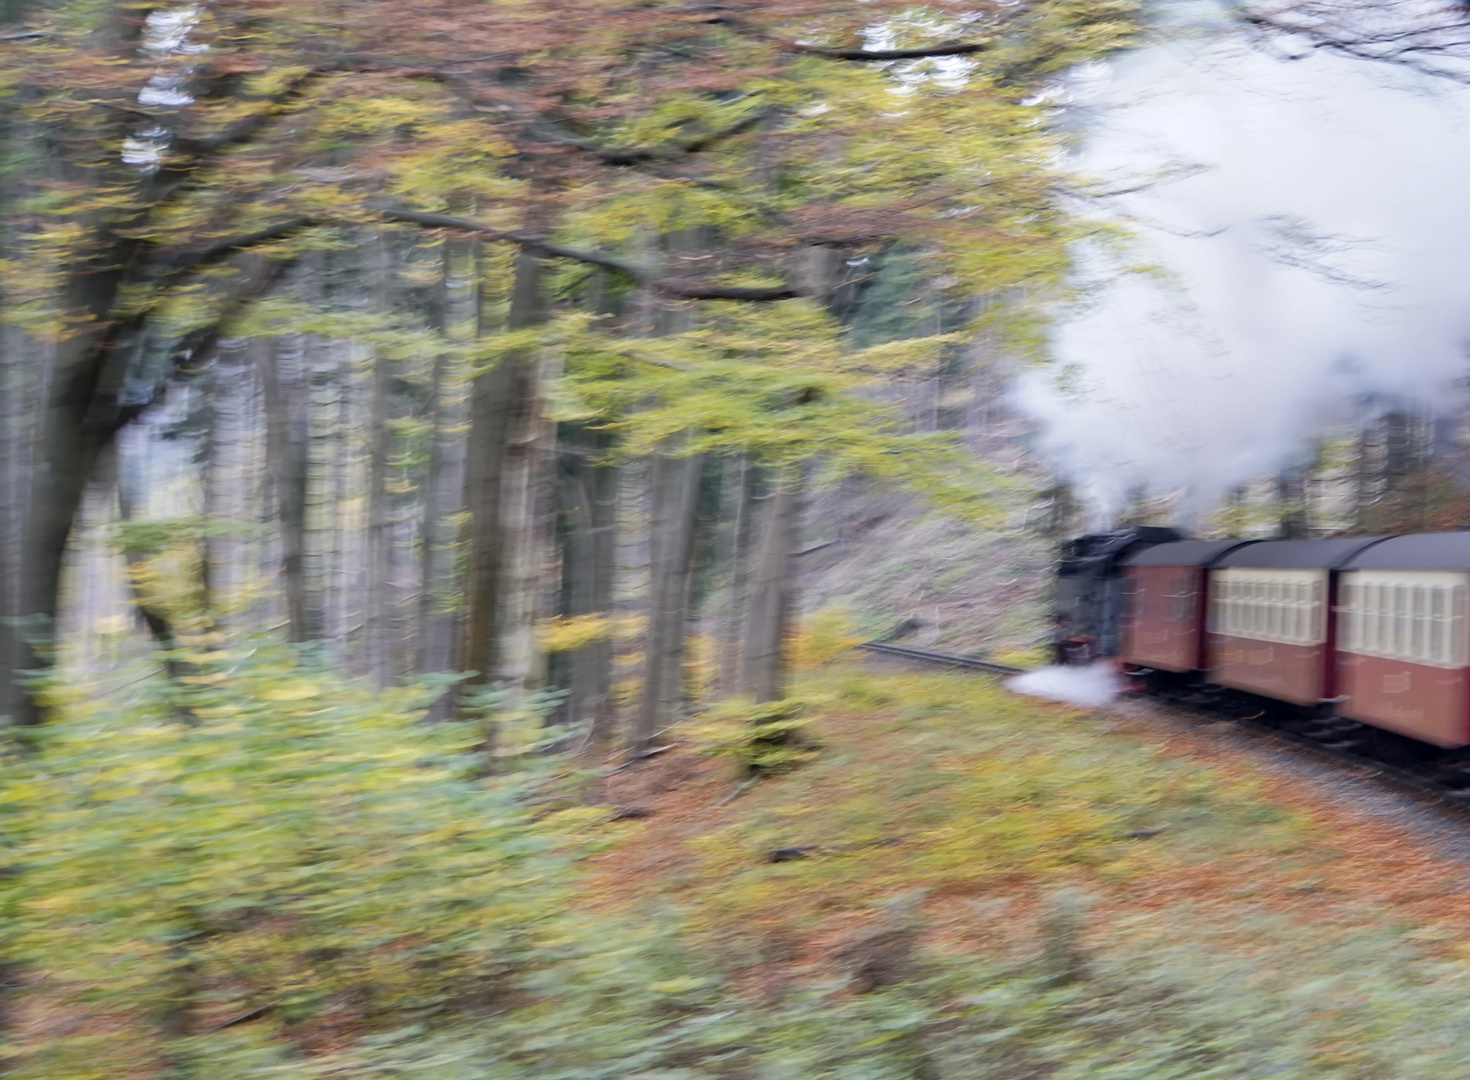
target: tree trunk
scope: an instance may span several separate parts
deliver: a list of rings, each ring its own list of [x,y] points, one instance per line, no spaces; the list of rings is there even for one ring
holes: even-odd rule
[[[758,703],[779,700],[785,695],[786,662],[784,646],[793,612],[792,556],[797,541],[800,509],[801,469],[791,466],[779,480],[777,488],[769,498],[765,526],[751,584],[742,663],[741,691],[754,696]]]
[[[24,534],[25,506],[24,471],[27,465],[25,450],[28,442],[23,436],[29,425],[24,403],[28,389],[26,385],[25,338],[18,327],[0,325],[0,678],[0,721],[19,714],[21,689],[12,676],[19,661],[19,642],[11,628],[11,620],[20,613],[17,609],[20,579],[18,561]]]
[[[513,440],[535,443],[528,435],[534,424],[535,396],[534,359],[511,354],[473,380],[470,427],[470,462],[466,498],[470,519],[467,595],[470,602],[464,652],[466,669],[471,672],[467,685],[490,685],[518,674],[504,670],[504,636],[514,630],[504,610],[506,600],[515,598],[515,582],[506,580],[517,556],[535,561],[529,529],[534,527],[537,484],[531,462],[512,459],[534,453],[534,445],[512,446]],[[522,329],[544,321],[545,313],[541,297],[542,262],[524,252],[517,259],[507,329]],[[505,483],[516,465],[524,472],[519,485]]]
[[[557,478],[558,507],[563,521],[563,613],[570,617],[600,616],[611,619],[615,565],[615,527],[618,469],[600,459],[611,447],[611,436],[579,424],[563,425],[563,452]],[[595,760],[608,741],[613,718],[611,691],[613,644],[610,632],[604,637],[563,655],[560,685],[568,692],[561,709],[566,724],[585,731],[585,742]]]
[[[559,376],[560,354],[552,349],[540,349],[535,357],[522,360],[506,456],[505,551],[508,555],[505,594],[499,621],[502,626],[500,672],[505,684],[531,690],[547,686],[547,656],[537,640],[536,627],[554,608],[554,589],[547,586],[555,544],[555,504],[556,424],[545,416],[542,402],[546,387]]]
[[[721,623],[719,689],[721,697],[738,693],[742,630],[745,611],[750,523],[755,478],[748,453],[743,452],[729,459],[726,477],[726,541],[727,591],[724,616]]]
[[[210,422],[204,466],[205,514],[209,528],[204,540],[202,555],[204,609],[218,631],[226,631],[230,616],[225,614],[240,591],[240,540],[230,531],[244,519],[250,465],[242,457],[242,443],[246,438],[245,414],[249,379],[249,360],[244,342],[232,341],[221,349],[214,363],[213,383],[210,389]]]
[[[280,560],[286,606],[288,640],[302,644],[310,638],[304,562],[307,479],[307,420],[305,388],[301,376],[302,362],[299,337],[254,342],[252,348],[262,384],[266,419],[266,455],[280,533]]]
[[[392,541],[388,478],[391,438],[388,426],[389,384],[392,372],[392,361],[381,353],[371,356],[371,393],[368,422],[369,426],[367,574],[365,605],[366,672],[373,683],[380,688],[387,687],[392,677],[390,616],[391,604],[389,599]],[[391,257],[386,238],[380,234],[370,240],[374,254],[369,285],[374,312],[382,314],[388,310]]]
[[[682,700],[682,682],[687,608],[694,549],[699,487],[703,472],[703,454],[679,458],[660,454],[652,460],[650,470],[650,571],[648,622],[645,638],[645,666],[641,701],[629,743],[635,752],[647,750],[653,737],[673,720]]]
[[[40,420],[21,572],[18,619],[3,631],[10,635],[10,670],[0,673],[0,679],[8,686],[24,672],[45,672],[52,665],[63,568],[71,530],[89,480],[115,430],[112,424],[117,407],[116,390],[121,382],[119,334],[124,332],[113,319],[115,301],[136,245],[130,242],[100,252],[96,261],[73,271],[63,297],[63,309],[94,319],[58,347]],[[33,693],[14,695],[13,721],[21,725],[38,725],[45,717]]]
[[[138,575],[145,557],[141,551],[129,549],[123,552],[135,608],[162,655],[161,662],[169,679],[174,680],[187,673],[186,667],[170,654],[178,647],[175,632],[166,614],[152,605],[139,584]],[[142,495],[135,487],[141,479],[121,461],[121,449],[115,445],[102,455],[98,472],[99,483],[116,488],[119,519],[124,522],[135,521]]]
[[[466,489],[466,426],[469,403],[463,362],[450,354],[439,357],[434,378],[434,437],[426,483],[424,514],[424,566],[420,608],[418,667],[420,673],[453,671],[463,666],[456,650],[463,607],[457,565],[463,533],[461,516]],[[468,344],[476,338],[480,314],[479,243],[451,238],[444,243],[445,334],[452,342]],[[446,695],[430,711],[434,719],[448,718],[453,697]]]
[[[332,572],[335,568],[338,541],[339,473],[336,449],[344,375],[341,369],[338,342],[313,335],[309,340],[308,454],[305,481],[305,535],[303,567],[306,631],[308,641],[325,641],[331,633]]]

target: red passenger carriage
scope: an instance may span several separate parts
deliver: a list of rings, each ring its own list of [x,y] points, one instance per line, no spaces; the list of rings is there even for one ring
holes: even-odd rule
[[[1159,543],[1107,564],[1108,576],[1122,591],[1118,661],[1147,675],[1150,688],[1165,692],[1184,688],[1191,703],[1228,706],[1232,690],[1300,707],[1297,717],[1335,737],[1359,739],[1355,723],[1395,733],[1429,747],[1459,750],[1470,746],[1470,531],[1390,537],[1344,538],[1304,541],[1186,541]],[[1058,593],[1059,619],[1070,615],[1065,600],[1083,595]],[[1115,540],[1119,533],[1073,541],[1068,550],[1080,551],[1090,539]],[[1075,576],[1087,568],[1075,557],[1067,566]],[[1453,760],[1470,761],[1461,751]]]
[[[1384,538],[1370,537],[1259,542],[1235,548],[1218,557],[1208,571],[1210,607],[1207,653],[1208,679],[1212,683],[1303,706],[1314,706],[1334,696],[1334,624],[1331,618],[1339,567]]]
[[[1470,673],[1466,642],[1467,592],[1470,588],[1470,532],[1397,536],[1370,546],[1345,564],[1340,574],[1337,657],[1338,714],[1448,749],[1470,744]]]
[[[1125,610],[1120,658],[1128,665],[1180,674],[1204,668],[1204,605],[1206,568],[1223,554],[1252,542],[1239,540],[1193,541],[1160,544],[1123,559]]]

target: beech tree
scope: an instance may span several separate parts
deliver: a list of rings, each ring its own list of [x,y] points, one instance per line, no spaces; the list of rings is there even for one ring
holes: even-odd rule
[[[7,512],[24,522],[0,599],[0,712],[32,725],[43,713],[16,675],[48,666],[67,542],[86,488],[119,431],[158,401],[164,388],[206,368],[232,333],[276,338],[252,348],[271,432],[267,440],[292,636],[319,634],[299,562],[312,525],[301,486],[300,369],[281,354],[316,303],[303,288],[326,253],[366,251],[398,227],[453,237],[462,263],[481,249],[522,253],[502,311],[470,315],[471,296],[446,304],[437,337],[371,311],[335,312],[337,334],[405,354],[427,345],[443,359],[434,388],[434,474],[444,496],[425,519],[429,552],[459,542],[441,523],[457,509],[456,393],[470,408],[468,632],[462,653],[445,652],[429,598],[423,608],[425,663],[466,665],[495,678],[500,574],[528,526],[500,519],[496,485],[524,429],[503,423],[505,411],[539,410],[539,392],[518,376],[544,338],[539,311],[602,293],[611,318],[598,347],[640,333],[640,311],[698,302],[819,311],[832,295],[837,267],[899,241],[925,249],[952,294],[1025,293],[1032,301],[1004,309],[1020,342],[1064,282],[1068,244],[1085,228],[1062,210],[1044,85],[1069,66],[1132,42],[1137,26],[1129,0],[1041,0],[1009,5],[755,0],[727,4],[473,3],[315,5],[230,0],[182,6],[129,3],[14,3],[1,9],[4,76],[0,129],[7,169],[7,257],[1,266],[6,376],[36,400],[6,432],[7,476]],[[311,378],[345,387],[336,407],[345,416],[365,399],[373,425],[388,423],[386,369],[364,397],[341,365]],[[698,454],[721,417],[680,416],[678,456]],[[698,229],[702,250],[660,263],[660,237]],[[387,447],[367,454],[378,499],[386,492]],[[325,400],[307,408],[307,442],[325,414]],[[454,389],[456,365],[474,373],[472,390]],[[680,365],[678,358],[648,361],[613,348],[636,366]],[[754,394],[769,369],[742,374]],[[706,349],[709,339],[677,334],[680,344]],[[536,500],[539,480],[523,479],[524,499]]]

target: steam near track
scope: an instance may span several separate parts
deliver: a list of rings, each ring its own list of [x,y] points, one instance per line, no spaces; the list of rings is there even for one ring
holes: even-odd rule
[[[1006,684],[1013,691],[1031,696],[1059,701],[1083,707],[1101,707],[1112,701],[1124,688],[1124,681],[1111,662],[1102,661],[1088,666],[1048,666],[1032,670],[1008,680]]]

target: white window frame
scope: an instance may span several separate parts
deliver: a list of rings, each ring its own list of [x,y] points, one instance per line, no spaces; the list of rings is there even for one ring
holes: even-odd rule
[[[1231,567],[1212,571],[1210,577],[1211,629],[1217,633],[1266,642],[1311,646],[1326,643],[1325,603],[1327,571],[1311,569],[1276,569]]]
[[[1337,614],[1338,650],[1343,652],[1401,660],[1405,662],[1452,669],[1466,666],[1466,606],[1470,591],[1470,574],[1447,571],[1392,571],[1366,570],[1342,572],[1339,577]]]

